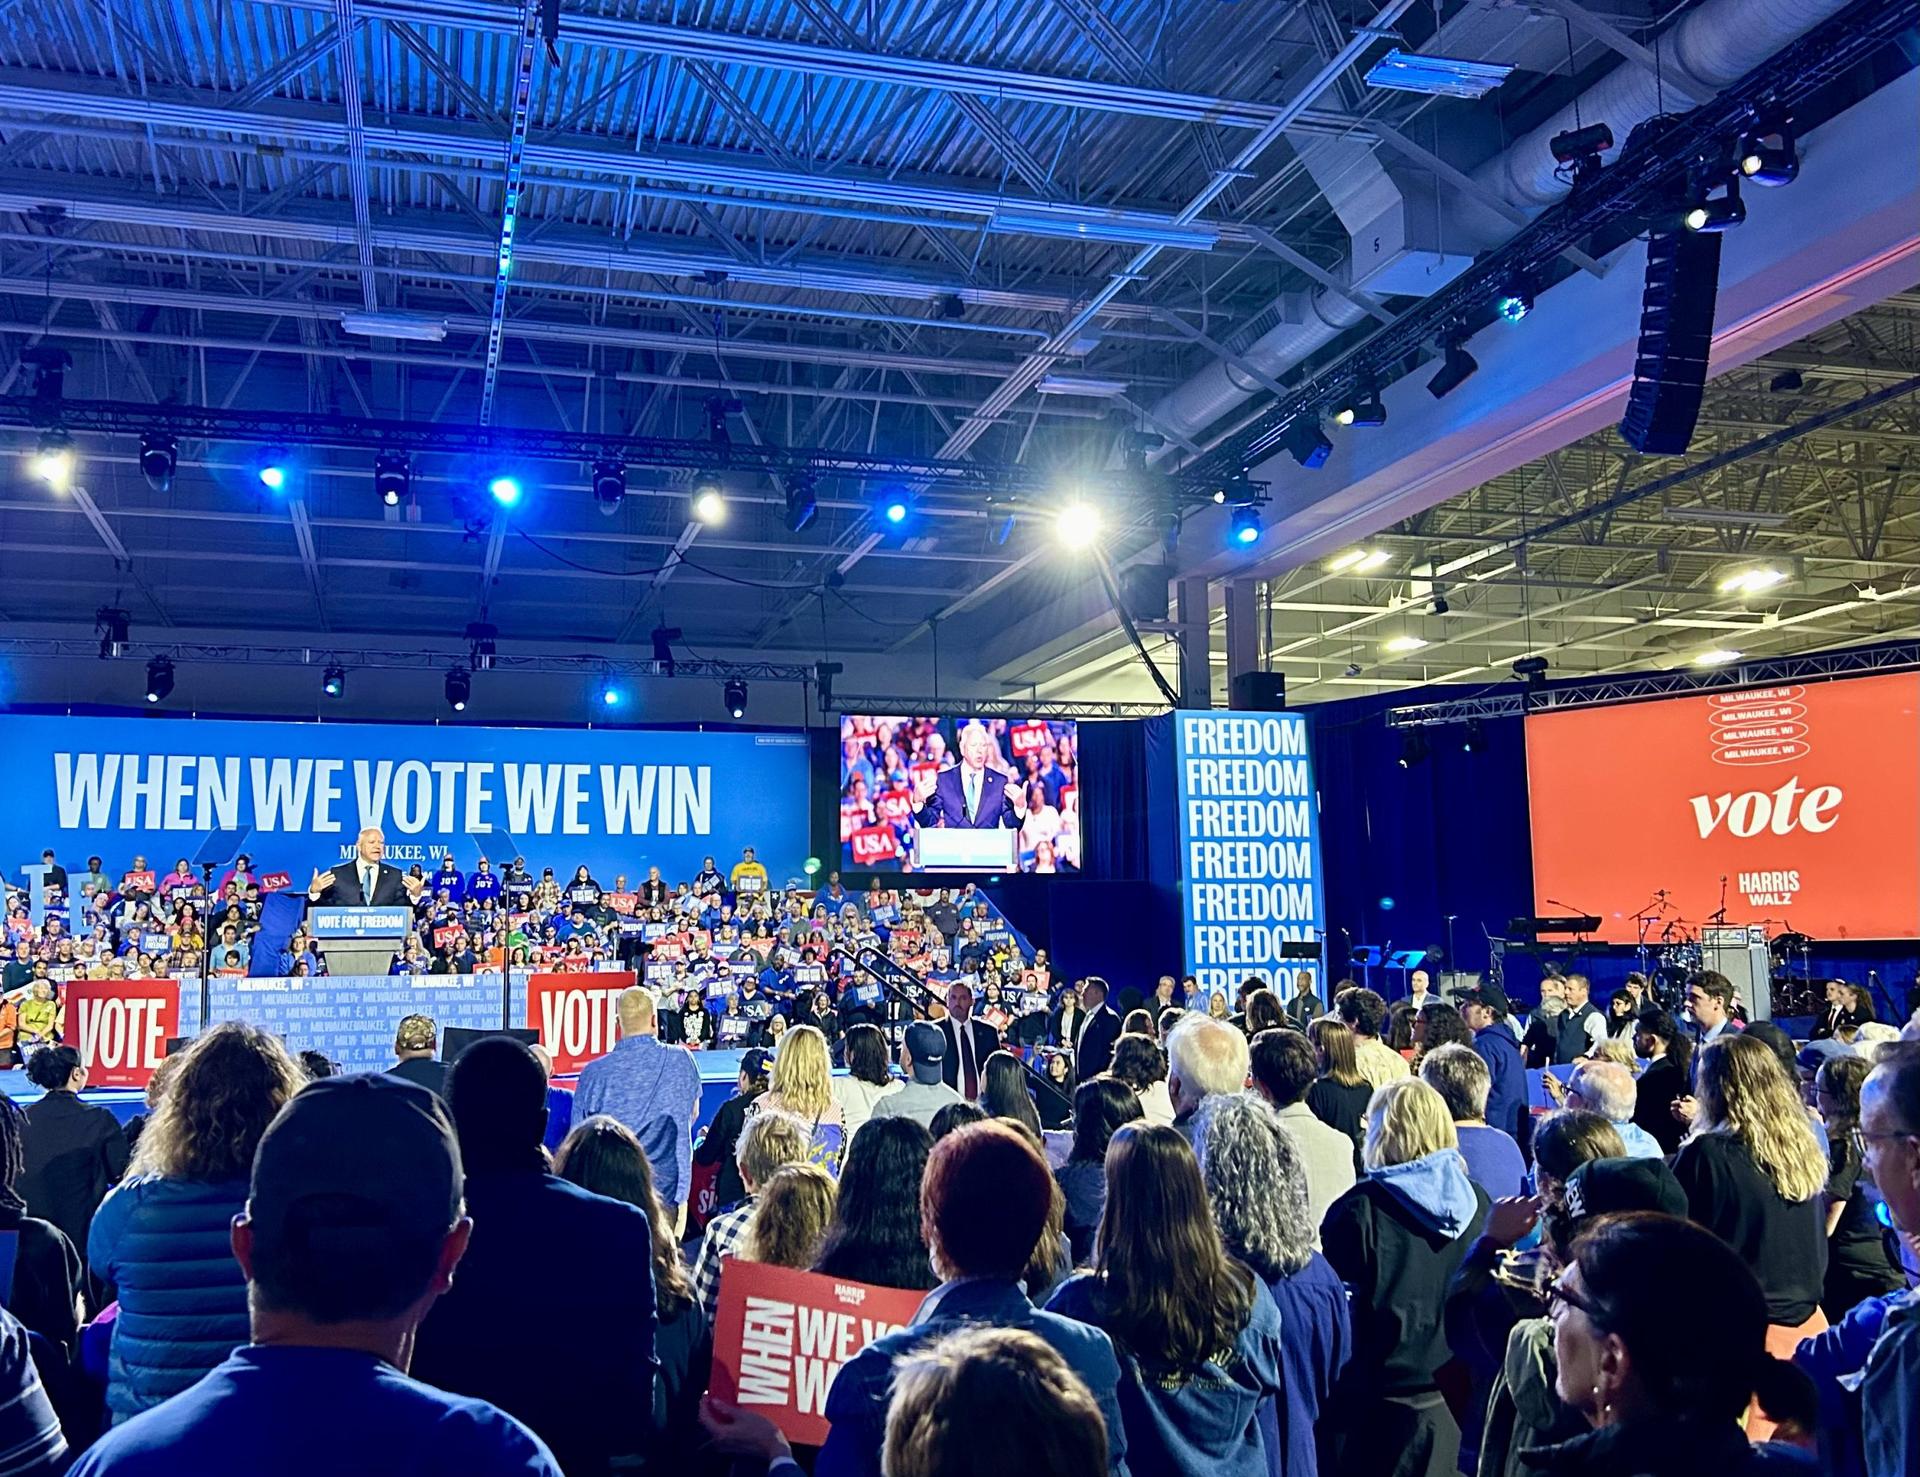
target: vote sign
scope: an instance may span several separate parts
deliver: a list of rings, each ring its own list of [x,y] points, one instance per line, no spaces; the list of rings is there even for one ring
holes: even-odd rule
[[[556,1075],[575,1075],[589,1062],[609,1053],[618,1041],[617,998],[637,981],[632,972],[535,973],[527,981],[527,1026],[539,1032],[539,1041],[552,1056]]]
[[[69,1026],[92,1086],[145,1088],[164,1054],[167,1040],[180,1035],[179,985],[173,980],[75,980],[65,988]]]

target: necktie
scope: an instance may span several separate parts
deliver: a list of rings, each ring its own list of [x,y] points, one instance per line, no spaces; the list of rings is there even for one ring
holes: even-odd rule
[[[956,1021],[955,1028],[959,1039],[963,1072],[964,1095],[970,1101],[976,1100],[980,1092],[970,1022]]]
[[[363,895],[363,901],[371,903],[374,893],[377,874],[372,867],[364,867],[361,876]]]
[[[970,821],[976,818],[978,809],[979,782],[977,776],[970,773],[966,776],[966,807],[967,817]]]

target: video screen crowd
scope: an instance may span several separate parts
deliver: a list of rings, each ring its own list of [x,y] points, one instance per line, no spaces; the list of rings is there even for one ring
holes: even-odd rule
[[[1598,1002],[1581,976],[1556,979],[1530,1011],[1490,983],[1439,994],[1421,970],[1401,1002],[1344,981],[1322,1002],[1304,971],[1283,994],[1249,978],[1232,1004],[1176,980],[1052,983],[1045,957],[1025,959],[982,896],[774,888],[750,854],[681,885],[647,877],[626,906],[532,888],[552,910],[670,925],[638,941],[644,982],[618,997],[620,1042],[580,1073],[563,1138],[547,1132],[557,1093],[540,1051],[509,1035],[482,1037],[445,1063],[429,1018],[398,1021],[391,1070],[345,1076],[243,1022],[216,1025],[169,1057],[133,1124],[88,1101],[78,1054],[56,1043],[31,1055],[32,1105],[0,1099],[0,1228],[18,1239],[0,1332],[0,1474],[160,1472],[811,1473],[816,1477],[1079,1477],[1218,1472],[1237,1477],[1557,1477],[1913,1473],[1919,1451],[1920,1038],[1865,1019],[1858,998],[1837,990],[1804,1044],[1741,1014],[1724,977],[1696,975],[1679,1020],[1641,988]],[[735,1401],[710,1390],[725,1303],[758,1268],[817,1272],[843,1287],[902,1291],[918,1310],[838,1351],[818,1443],[801,1447],[734,1378]],[[741,1051],[734,1093],[708,1117],[693,1055],[717,983],[723,1010],[767,1026]],[[867,1005],[849,978],[781,974],[877,944],[925,988]],[[709,963],[745,939],[776,976],[764,1018],[747,1013],[762,977]],[[424,918],[455,899],[450,881],[420,899]],[[1529,1065],[1559,1084],[1537,1102]]]

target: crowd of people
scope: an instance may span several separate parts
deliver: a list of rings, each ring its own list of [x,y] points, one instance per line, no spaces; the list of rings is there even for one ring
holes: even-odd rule
[[[401,1021],[390,1072],[336,1077],[326,1059],[238,1021],[214,1026],[166,1058],[134,1123],[82,1098],[88,1073],[73,1047],[49,1041],[27,1058],[40,1098],[24,1110],[0,1098],[0,1235],[15,1233],[0,1322],[0,1474],[198,1472],[372,1470],[584,1474],[736,1470],[891,1477],[1222,1472],[1231,1477],[1589,1477],[1757,1476],[1796,1467],[1861,1477],[1920,1471],[1920,1318],[1907,1270],[1920,1263],[1920,1043],[1882,1038],[1847,999],[1806,1043],[1740,1013],[1724,978],[1696,976],[1683,1022],[1632,987],[1600,1005],[1582,977],[1557,978],[1526,1015],[1493,983],[1439,994],[1419,970],[1402,1002],[1344,981],[1323,1002],[1303,970],[1282,991],[1250,978],[1230,1003],[1171,976],[1117,990],[1093,977],[1060,988],[973,893],[783,892],[734,871],[697,952],[639,957],[643,981],[617,999],[621,1039],[564,1093],[541,1049],[501,1034],[441,1061],[432,1020]],[[922,1296],[911,1323],[851,1354],[827,1391],[825,1444],[797,1451],[766,1416],[708,1393],[717,1315],[731,1269],[758,1262]],[[694,1047],[723,1042],[694,961],[745,937],[772,943],[719,1004],[769,1028],[742,1042],[737,1089],[703,1126]],[[925,984],[919,995],[857,997],[857,977],[781,978],[788,959],[877,946]],[[635,891],[637,916],[682,930],[684,891],[651,877]],[[1535,1103],[1528,1067],[1548,1066],[1553,1105]],[[451,901],[451,882],[408,890]]]

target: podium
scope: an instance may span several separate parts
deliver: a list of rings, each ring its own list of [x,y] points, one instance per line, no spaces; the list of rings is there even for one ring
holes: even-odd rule
[[[1018,830],[1001,827],[986,829],[947,827],[921,827],[917,834],[919,868],[924,871],[973,872],[1005,872],[1017,869]]]
[[[317,942],[324,944],[330,974],[344,976],[385,976],[412,927],[412,909],[403,906],[351,907],[312,905],[307,912],[307,930]]]

